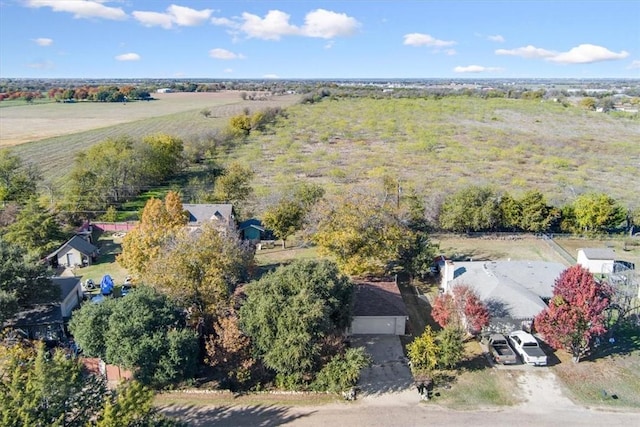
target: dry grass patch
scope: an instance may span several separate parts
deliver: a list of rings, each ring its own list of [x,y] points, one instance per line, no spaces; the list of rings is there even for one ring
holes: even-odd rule
[[[565,237],[554,238],[555,242],[566,250],[572,256],[577,257],[578,250],[582,248],[612,248],[616,253],[620,260],[632,262],[636,264],[637,268],[640,267],[640,238],[637,237],[633,238],[626,236],[612,237],[604,239],[594,238],[563,238]]]
[[[436,234],[432,236],[433,242],[439,245],[440,253],[451,259],[463,260],[470,259],[479,261],[484,260],[521,260],[555,262],[565,262],[550,246],[541,239],[528,235],[488,235],[476,237],[469,237],[445,234]]]
[[[564,351],[559,351],[555,354],[562,362],[552,368],[558,377],[570,392],[572,398],[582,404],[589,405],[613,407],[640,408],[640,350],[636,350],[626,355],[612,355],[590,361],[590,360],[574,363],[571,359],[571,355]]]

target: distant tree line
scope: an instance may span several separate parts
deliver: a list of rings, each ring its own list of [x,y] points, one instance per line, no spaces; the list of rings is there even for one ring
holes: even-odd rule
[[[640,221],[640,210],[632,211],[626,209],[613,198],[603,193],[588,193],[578,196],[569,204],[558,207],[549,204],[543,194],[537,190],[529,190],[518,199],[505,192],[499,192],[490,187],[472,186],[460,190],[446,197],[440,206],[439,213],[435,226],[442,230],[460,233],[494,231],[513,231],[538,233],[550,232],[597,234],[611,232],[628,231]]]

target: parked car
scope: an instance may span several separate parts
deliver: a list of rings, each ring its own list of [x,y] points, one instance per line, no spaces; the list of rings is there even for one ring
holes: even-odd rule
[[[536,366],[547,366],[547,357],[543,350],[540,347],[538,342],[534,336],[524,331],[514,331],[509,334],[509,339],[514,349],[522,358],[524,363]]]
[[[497,363],[504,364],[513,364],[517,363],[517,357],[515,353],[509,344],[508,340],[504,335],[500,334],[492,334],[489,338],[488,343],[489,349],[491,353],[493,358]]]

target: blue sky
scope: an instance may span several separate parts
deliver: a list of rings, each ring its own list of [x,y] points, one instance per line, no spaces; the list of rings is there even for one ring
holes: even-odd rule
[[[0,0],[0,77],[61,78],[477,78],[640,78],[640,0],[617,1],[329,1],[99,0]]]

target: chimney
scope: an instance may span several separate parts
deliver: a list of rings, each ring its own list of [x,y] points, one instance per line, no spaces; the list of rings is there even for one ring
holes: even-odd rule
[[[442,287],[445,292],[448,290],[448,285],[454,278],[454,276],[455,266],[453,262],[449,260],[446,260],[444,265],[444,269],[442,273]]]

